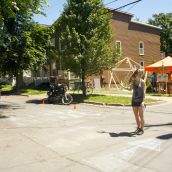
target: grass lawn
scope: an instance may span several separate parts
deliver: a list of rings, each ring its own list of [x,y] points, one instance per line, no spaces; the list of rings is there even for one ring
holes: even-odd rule
[[[21,90],[21,94],[24,95],[32,95],[45,94],[47,93],[47,91],[34,89],[29,88],[25,88]]]
[[[154,96],[169,97],[172,96],[172,94],[168,94],[167,92],[167,94],[155,93],[147,93],[147,95]]]
[[[113,88],[94,88],[93,90],[93,94],[131,94],[131,91],[119,89]],[[77,94],[81,93],[80,94],[83,92],[80,90],[71,90],[69,91],[72,95],[72,93]]]
[[[113,104],[126,105],[130,105],[131,103],[131,97],[119,96],[115,96],[99,95],[91,95],[84,97],[81,95],[72,95],[74,96],[74,100],[78,101],[89,102],[102,103]],[[157,102],[160,100],[155,99],[157,100],[148,98],[146,100],[145,98],[145,103],[148,104]]]
[[[2,85],[1,87],[1,91],[3,95],[3,93],[5,94],[9,94],[7,95],[13,94],[17,94],[21,95],[19,94],[24,95],[22,94],[27,95],[33,95],[42,94],[46,94],[48,89],[47,85],[43,85],[43,84],[40,86],[36,86],[36,87],[32,85],[30,86],[25,87],[20,90],[17,92],[16,91],[14,87],[10,85]]]
[[[131,94],[131,91],[126,90],[122,89],[110,88],[101,88],[99,89],[97,88],[93,90],[94,95],[95,94],[99,93],[97,94],[101,93],[100,94],[102,93],[103,94]]]
[[[13,87],[12,85],[1,85],[1,89],[2,93],[4,91],[10,91],[14,88]]]

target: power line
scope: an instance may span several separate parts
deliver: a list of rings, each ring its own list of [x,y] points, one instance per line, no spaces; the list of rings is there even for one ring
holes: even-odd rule
[[[138,2],[134,4],[126,11],[127,12],[137,5],[139,2]]]
[[[113,10],[118,10],[130,5],[137,3],[143,0],[138,0],[133,2],[132,2],[122,6],[115,9]]]
[[[110,2],[103,5],[108,5],[113,3],[119,0],[114,0]]]

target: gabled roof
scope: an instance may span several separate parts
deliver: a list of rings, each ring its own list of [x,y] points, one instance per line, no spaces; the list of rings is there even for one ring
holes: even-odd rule
[[[107,8],[108,10],[114,12],[119,13],[130,16],[131,17],[135,16],[133,14],[121,11],[110,8]]]
[[[132,19],[133,16],[134,18],[134,14],[129,13],[121,11],[115,10],[116,9],[106,8],[109,10],[113,12],[114,13],[122,14],[123,15],[128,16],[128,18]],[[161,28],[156,26],[144,23],[131,20],[130,21],[130,22],[136,24],[149,27],[153,28],[158,29],[160,30]]]

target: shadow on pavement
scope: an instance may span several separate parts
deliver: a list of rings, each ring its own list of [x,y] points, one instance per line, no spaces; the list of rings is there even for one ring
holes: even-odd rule
[[[23,107],[22,106],[7,104],[0,104],[0,119],[10,118],[10,117],[11,116],[15,116],[14,115],[10,115],[9,117],[9,115],[8,116],[4,115],[3,114],[4,110],[10,110],[23,109]]]
[[[152,125],[148,124],[147,126],[147,124],[143,127],[148,127],[146,128],[152,127],[156,127],[167,126],[171,125],[172,127],[172,123],[165,123],[163,124],[154,124]]]
[[[48,98],[43,98],[45,99],[37,99],[27,100],[26,103],[39,104],[54,104],[63,105],[60,101],[57,103],[49,103],[47,99]],[[70,104],[75,104],[79,102],[77,102],[74,101]]]
[[[164,135],[159,136],[156,138],[163,140],[167,140],[172,139],[172,134],[166,134]]]
[[[0,119],[10,118],[8,117],[10,116],[1,115],[0,113]]]
[[[102,134],[105,133],[106,133],[110,135],[110,137],[134,137],[137,135],[133,132],[121,132],[117,133],[113,132],[99,131],[97,132]]]
[[[10,105],[4,104],[0,104],[0,109],[7,109],[11,106]]]
[[[26,103],[40,104],[48,104],[48,103],[47,99],[34,99],[26,101]]]
[[[4,119],[12,117],[10,116],[16,116],[14,115],[7,115],[9,116],[3,115],[3,113],[4,112],[0,111],[0,119]],[[0,110],[1,110],[1,109],[0,108]]]
[[[19,109],[23,109],[23,107],[19,105],[15,105],[14,103],[14,105],[10,104],[0,104],[0,110],[3,109],[14,109],[12,110]]]

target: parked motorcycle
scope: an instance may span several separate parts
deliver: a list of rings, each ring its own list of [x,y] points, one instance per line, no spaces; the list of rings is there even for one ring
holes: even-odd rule
[[[48,102],[51,103],[57,103],[61,102],[62,104],[67,105],[71,104],[73,100],[73,98],[70,94],[66,93],[67,89],[67,86],[62,84],[58,84],[56,85],[50,84],[50,87],[47,93],[48,97]]]

